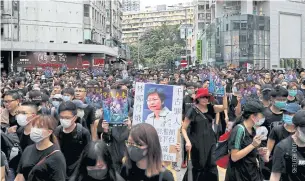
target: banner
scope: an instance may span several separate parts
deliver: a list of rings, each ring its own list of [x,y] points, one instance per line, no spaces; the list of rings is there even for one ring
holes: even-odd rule
[[[104,120],[105,120],[110,124],[123,124],[124,122],[128,117],[128,108],[127,91],[125,90],[108,89],[104,89],[103,92],[103,104]]]
[[[179,130],[181,126],[182,118],[182,110],[183,92],[183,88],[179,86],[175,86],[152,84],[148,84],[136,82],[135,98],[133,118],[133,125],[141,123],[147,123],[153,125],[156,129],[159,136],[160,143],[162,149],[163,161],[177,162],[177,152],[174,146],[177,144],[179,135]]]
[[[85,100],[86,104],[90,105],[96,108],[97,109],[103,108],[102,107],[103,104],[102,99],[102,88],[98,87],[95,87],[88,85],[87,84],[86,91],[87,92]]]
[[[196,50],[197,54],[197,59],[200,63],[200,64],[204,63],[202,61],[202,40],[197,40]]]

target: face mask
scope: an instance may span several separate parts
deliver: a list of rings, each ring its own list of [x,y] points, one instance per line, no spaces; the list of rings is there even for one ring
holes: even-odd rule
[[[38,143],[47,137],[43,137],[43,130],[44,129],[40,128],[33,127],[32,129],[31,127],[30,138],[33,142]]]
[[[279,109],[283,109],[286,105],[286,101],[275,101],[274,106],[278,108]]]
[[[137,147],[133,146],[130,146],[126,149],[128,149],[128,153],[130,157],[131,160],[135,162],[137,162],[143,159],[146,155],[144,155],[144,153],[145,149],[141,149]]]
[[[190,95],[194,94],[194,91],[190,89],[187,89],[188,94]]]
[[[72,125],[72,121],[68,119],[60,119],[60,122],[63,127],[63,128],[67,128],[71,126]]]
[[[293,116],[288,115],[286,114],[283,115],[283,120],[286,124],[291,125],[293,124],[292,121]]]
[[[18,124],[21,126],[26,126],[28,124],[27,120],[27,116],[24,114],[18,114],[17,116],[16,114],[16,119]]]
[[[56,108],[58,108],[60,104],[60,102],[58,101],[52,101],[52,105]]]
[[[97,109],[95,113],[95,119],[99,119],[102,118],[103,113],[101,109]]]
[[[107,169],[95,169],[91,170],[87,169],[88,175],[90,177],[96,180],[103,180],[105,177],[108,171]]]
[[[70,101],[70,96],[63,96],[63,99],[65,102]]]
[[[262,119],[257,119],[257,122],[256,120],[255,125],[256,127],[260,126],[265,122],[265,118],[260,118]]]
[[[290,96],[295,97],[297,94],[297,90],[290,90],[288,91]]]
[[[303,143],[305,143],[305,133],[301,131],[301,129],[299,126],[297,130],[298,130],[298,139]]]
[[[84,110],[77,110],[77,115],[79,118],[83,118],[84,116]]]

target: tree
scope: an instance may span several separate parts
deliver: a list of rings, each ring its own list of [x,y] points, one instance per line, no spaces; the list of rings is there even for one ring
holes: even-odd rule
[[[185,40],[180,38],[180,32],[179,25],[170,26],[165,24],[160,27],[146,31],[139,39],[138,44],[130,46],[131,52],[131,56],[134,61],[138,59],[138,45],[140,48],[139,52],[140,56],[140,63],[147,65],[165,64],[172,62],[176,57],[181,55],[181,50],[183,50],[185,46]]]

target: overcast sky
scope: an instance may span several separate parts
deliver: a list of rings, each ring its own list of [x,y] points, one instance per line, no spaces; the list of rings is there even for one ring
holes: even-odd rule
[[[140,0],[141,2],[141,9],[144,9],[146,5],[147,6],[152,6],[166,4],[166,5],[170,5],[184,2],[190,2],[193,0]]]

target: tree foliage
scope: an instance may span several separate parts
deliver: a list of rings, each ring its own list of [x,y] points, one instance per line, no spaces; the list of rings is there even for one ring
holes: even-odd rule
[[[146,31],[139,39],[138,44],[131,45],[131,56],[134,61],[138,60],[138,45],[139,47],[140,63],[144,64],[145,66],[149,66],[157,64],[165,64],[171,62],[178,56],[179,56],[185,45],[185,40],[180,38],[180,34],[179,25],[170,26],[168,25],[163,25],[157,28]]]

